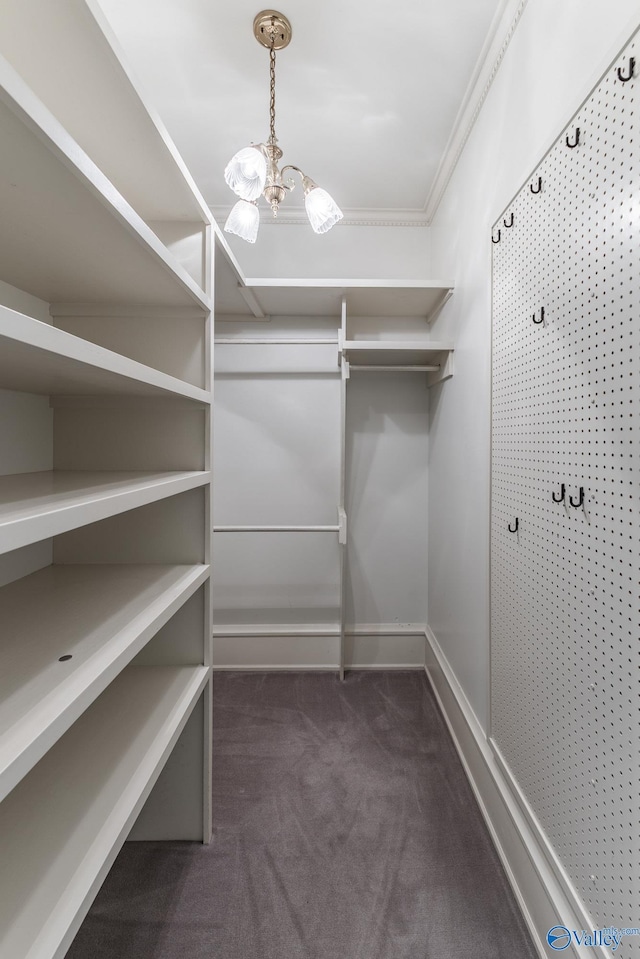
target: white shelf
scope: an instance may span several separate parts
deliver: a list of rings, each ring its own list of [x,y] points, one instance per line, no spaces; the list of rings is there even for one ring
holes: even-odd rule
[[[0,662],[0,801],[6,796],[103,690],[208,577],[209,566],[119,565],[59,566],[46,568],[0,589]],[[61,655],[71,657],[60,662]]]
[[[3,847],[0,862],[0,927],[3,931],[0,954],[7,959],[62,959],[92,901],[210,676],[209,667],[129,667],[119,676],[0,805],[0,833]]]
[[[94,395],[99,394],[156,397],[181,397],[209,405],[212,396],[206,391],[109,350],[19,313],[0,306],[0,388],[52,395]]]
[[[232,285],[228,282],[225,289],[226,297],[219,307],[226,319],[232,319],[231,314],[238,314],[237,319],[250,318],[250,313],[245,300],[247,293],[254,298],[265,315],[312,315],[341,317],[342,298],[346,296],[348,316],[379,316],[388,318],[407,316],[421,317],[430,322],[450,295],[453,285],[448,283],[413,280],[277,279],[247,278],[241,291],[237,286],[234,294]]]
[[[209,299],[143,220],[28,87],[7,61],[0,57],[0,205],[3,229],[0,233],[0,279],[49,302],[95,302],[113,304],[175,306],[197,305],[206,313],[210,307]]]
[[[0,3],[0,50],[84,150],[88,153],[145,220],[211,221],[210,213],[160,119],[144,99],[96,0],[22,0],[20,4]]]
[[[90,472],[46,471],[0,477],[0,554],[70,530],[206,484],[210,481],[210,473],[206,471],[172,472],[112,471]]]
[[[453,349],[452,344],[439,342],[419,340],[363,340],[345,340],[343,344],[343,356],[355,366],[359,365],[386,366],[414,366],[433,365],[442,366]]]
[[[211,836],[210,699],[210,608],[211,416],[211,343],[212,216],[160,121],[141,99],[95,0],[28,0],[0,7],[0,280],[41,300],[71,333],[0,305],[0,390],[16,391],[0,402],[7,442],[0,475],[0,546],[6,579],[48,560],[39,547],[14,557],[11,552],[120,515],[95,541],[90,530],[53,545],[71,562],[44,568],[0,587],[0,958],[5,959],[62,959],[136,817],[140,834],[154,839],[187,837],[208,842]],[[12,469],[51,464],[90,468],[10,474]],[[180,736],[178,749],[154,792],[155,783]],[[144,564],[122,564],[132,547]],[[120,560],[111,566],[90,563],[106,557]],[[142,469],[99,469],[132,464]]]

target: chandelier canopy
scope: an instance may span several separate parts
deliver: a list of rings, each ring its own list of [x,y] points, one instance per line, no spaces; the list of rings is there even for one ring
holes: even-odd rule
[[[287,192],[295,188],[295,180],[291,177],[285,178],[286,171],[292,171],[300,176],[305,200],[305,209],[313,230],[320,234],[325,233],[344,216],[330,195],[297,167],[289,164],[279,169],[278,164],[284,154],[277,144],[275,129],[275,77],[276,51],[288,45],[292,36],[291,24],[285,16],[273,10],[264,10],[255,17],[253,26],[254,34],[259,43],[269,49],[270,67],[270,134],[266,143],[251,144],[236,153],[225,168],[225,181],[240,199],[233,208],[225,224],[225,231],[239,236],[248,242],[254,243],[257,237],[260,217],[257,203],[260,196],[264,196],[276,217],[281,203]]]

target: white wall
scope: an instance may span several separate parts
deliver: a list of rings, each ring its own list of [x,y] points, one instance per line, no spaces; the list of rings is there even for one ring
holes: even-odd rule
[[[352,371],[347,394],[347,485],[346,508],[349,522],[348,571],[346,583],[346,623],[425,624],[427,608],[427,525],[428,391],[424,374],[392,373],[358,373]]]
[[[568,122],[640,21],[640,11],[635,0],[529,0],[432,224],[433,274],[455,276],[455,295],[432,329],[437,339],[455,339],[455,378],[431,391],[430,434],[429,565],[429,623],[482,725],[488,727],[489,699],[489,505],[490,448],[491,226]]]
[[[307,224],[270,223],[263,210],[259,239],[253,246],[229,234],[224,234],[247,277],[294,277],[415,279],[431,278],[431,253],[430,228],[422,226],[357,226],[338,224],[328,234],[316,235]]]
[[[337,346],[283,346],[217,345],[216,354],[214,454],[215,501],[213,525],[336,525],[340,490],[340,379],[337,361]],[[339,619],[339,552],[335,533],[218,533],[214,537],[213,598],[216,623],[337,623]],[[215,335],[276,336],[316,336],[337,339],[336,321],[274,320],[268,324],[219,324]],[[326,370],[318,375],[306,375],[296,370]]]
[[[49,312],[49,304],[45,301],[6,283],[0,279],[0,303],[9,308],[25,314],[43,322],[51,323],[52,321]]]
[[[214,525],[336,524],[340,490],[340,378],[337,360],[338,318],[275,318],[268,324],[219,323],[215,336],[317,336],[336,340],[333,346],[264,346],[216,345],[214,480],[216,484]],[[424,374],[352,374],[347,391],[347,477],[346,504],[349,526],[346,592],[347,625],[426,623],[428,392]],[[226,624],[338,623],[339,617],[339,554],[336,534],[216,533],[213,568],[215,621]],[[278,375],[275,370],[325,369],[329,375]]]
[[[49,397],[0,389],[0,476],[48,470],[53,468],[53,412],[49,407]],[[0,587],[47,565],[52,561],[52,542],[48,540],[0,556]],[[0,304],[33,317],[41,321],[50,323],[49,304],[0,280]]]

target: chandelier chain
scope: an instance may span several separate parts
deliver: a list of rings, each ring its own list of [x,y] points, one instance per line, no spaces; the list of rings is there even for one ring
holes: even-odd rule
[[[270,137],[269,142],[274,145],[277,141],[275,133],[275,74],[276,54],[274,46],[274,39],[272,35],[272,40],[270,50]]]

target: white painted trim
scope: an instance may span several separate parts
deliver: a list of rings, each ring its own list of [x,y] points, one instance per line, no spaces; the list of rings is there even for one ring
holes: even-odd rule
[[[149,319],[157,319],[168,318],[178,320],[205,319],[210,312],[198,306],[167,307],[159,306],[146,306],[132,305],[84,303],[79,302],[71,303],[60,302],[49,304],[49,315],[54,318],[77,317],[98,317],[107,321],[114,318]]]
[[[424,624],[359,624],[346,627],[343,651],[341,624],[337,622],[328,624],[266,624],[229,626],[217,625],[213,627],[213,669],[283,670],[396,669],[424,669]]]
[[[318,663],[320,664],[292,664],[282,665],[276,664],[236,665],[213,665],[212,672],[221,672],[225,671],[236,672],[309,672],[313,671],[336,672],[339,668],[338,664]],[[355,663],[343,665],[343,673],[353,670],[364,671],[382,670],[387,671],[395,670],[402,671],[422,671],[425,666],[412,663],[399,663],[377,664]]]
[[[213,533],[242,533],[265,532],[281,533],[284,532],[301,532],[299,533],[319,532],[323,533],[332,532],[339,533],[341,529],[340,525],[326,526],[315,525],[265,526],[246,525],[242,526],[221,525],[213,527]]]
[[[340,632],[340,624],[297,624],[213,625],[213,636],[223,636],[265,638],[276,636],[298,636],[302,637],[325,636],[337,636]],[[345,626],[345,634],[352,636],[419,636],[425,633],[425,624],[392,624],[358,624]]]
[[[429,626],[425,629],[426,641],[425,669],[499,856],[541,959],[548,959],[550,951],[546,945],[546,933],[553,925],[561,924],[571,929],[595,928],[577,893],[568,881],[561,883],[549,862],[549,843],[533,814],[525,816],[511,789],[503,767],[498,760],[467,698]],[[589,952],[598,959],[613,959],[606,948],[593,948]],[[578,958],[578,950],[573,945],[562,952],[564,956]]]
[[[242,282],[237,282],[237,289],[239,293],[245,301],[255,319],[264,320],[265,314],[260,305],[254,293]]]
[[[252,277],[245,277],[246,285],[255,288],[269,288],[301,290],[311,289],[316,290],[336,290],[348,294],[356,290],[378,290],[382,292],[389,290],[442,290],[443,296],[449,296],[453,292],[454,283],[448,280],[418,279],[400,279],[368,278],[364,279],[315,277],[307,278]],[[438,304],[438,310],[442,304]]]
[[[335,226],[341,228],[347,226],[366,226],[422,228],[427,227],[429,223],[423,210],[362,208],[343,210],[343,219]],[[292,208],[279,212],[277,220],[270,216],[267,208],[261,208],[262,214],[260,224],[261,228],[267,228],[272,226],[289,225],[297,226],[302,225],[308,226],[308,219],[304,208]],[[233,204],[227,205],[209,205],[216,222],[225,222]]]
[[[232,672],[331,672],[335,672],[338,668],[337,663],[333,664],[329,663],[299,664],[284,664],[286,665],[265,663],[245,665],[246,664],[239,664],[219,665],[214,663],[212,669],[214,673],[227,671]]]
[[[504,0],[496,13],[484,46],[471,79],[464,96],[451,133],[425,203],[423,214],[428,225],[430,225],[465,146],[507,50],[512,37],[526,6],[527,0]]]
[[[256,317],[252,315],[239,313],[235,314],[228,314],[222,313],[215,311],[215,318],[216,324],[227,323],[233,323],[237,322],[245,324],[249,322],[254,323],[269,323],[272,319],[271,315],[265,315],[262,317]],[[305,318],[310,319],[310,317]]]
[[[286,338],[266,337],[245,337],[241,336],[229,337],[219,336],[214,339],[215,345],[282,345],[302,345],[306,346],[311,345],[339,345],[339,338],[325,338],[293,337]]]
[[[573,886],[569,877],[553,848],[543,831],[532,809],[519,786],[497,744],[493,738],[489,738],[489,743],[505,782],[546,857],[550,867],[559,883],[563,888],[566,896],[573,901],[581,928],[594,929],[593,921]],[[609,956],[609,952],[602,949],[600,955]]]
[[[215,268],[215,259],[217,255],[222,255],[236,275],[244,284],[244,275],[239,263],[235,255],[231,249],[221,228],[214,218],[212,225],[214,238],[213,249],[214,255],[213,259]]]

